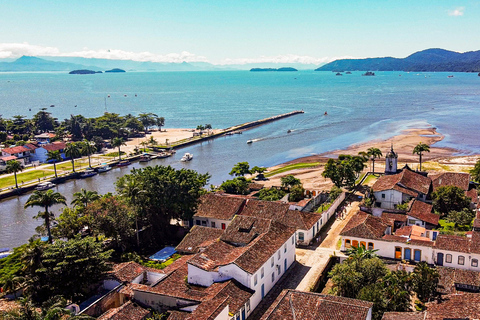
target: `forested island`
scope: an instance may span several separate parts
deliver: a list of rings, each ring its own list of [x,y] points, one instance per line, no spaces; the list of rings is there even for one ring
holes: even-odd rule
[[[290,67],[283,67],[281,68],[253,68],[249,70],[253,72],[271,71],[298,71],[297,69]]]
[[[74,70],[69,72],[69,74],[91,74],[102,73],[102,71],[97,71],[82,69],[80,70]]]
[[[480,72],[480,51],[474,51],[462,53],[455,52],[442,49],[429,49],[417,52],[405,58],[381,57],[377,58],[355,59],[342,59],[333,61],[318,68],[314,71],[336,71],[340,70],[359,71],[369,70],[376,71],[401,71],[424,72]]]
[[[117,68],[113,68],[115,69],[107,70],[106,69],[105,73],[120,73],[124,72],[122,73],[126,72],[125,70]]]

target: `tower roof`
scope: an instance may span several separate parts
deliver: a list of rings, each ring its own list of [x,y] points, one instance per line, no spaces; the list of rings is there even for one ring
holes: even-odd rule
[[[398,158],[398,156],[393,149],[393,144],[391,145],[391,149],[388,153],[387,151],[386,158]]]

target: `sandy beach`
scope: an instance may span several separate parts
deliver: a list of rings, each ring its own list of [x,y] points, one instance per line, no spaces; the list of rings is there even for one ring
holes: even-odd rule
[[[329,190],[333,185],[329,179],[326,179],[321,176],[325,164],[329,158],[335,158],[342,154],[357,155],[359,152],[364,151],[371,147],[379,148],[382,152],[383,156],[390,150],[392,145],[399,158],[398,166],[400,168],[407,164],[413,169],[419,168],[419,156],[413,154],[413,150],[416,145],[421,142],[430,146],[430,152],[423,155],[422,160],[422,169],[428,171],[449,171],[468,172],[479,158],[479,155],[469,156],[453,156],[458,150],[447,148],[435,147],[435,143],[443,140],[444,136],[433,127],[425,129],[409,129],[404,131],[398,135],[388,139],[378,140],[374,140],[364,143],[352,145],[346,149],[336,150],[321,154],[300,158],[269,168],[268,172],[291,164],[306,163],[319,163],[314,167],[292,170],[272,176],[265,183],[266,186],[280,185],[280,178],[290,174],[294,175],[301,180],[306,189],[317,190]],[[384,157],[375,160],[375,172],[384,171]],[[368,161],[365,171],[371,170],[371,161]]]

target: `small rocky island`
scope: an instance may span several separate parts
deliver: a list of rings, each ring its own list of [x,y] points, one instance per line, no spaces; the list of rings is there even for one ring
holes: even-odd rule
[[[115,69],[107,70],[106,69],[105,73],[115,73],[126,72],[125,70],[117,68],[113,68]]]
[[[71,74],[89,74],[102,73],[102,71],[96,71],[83,69],[81,70],[74,70],[68,73]]]
[[[253,68],[249,70],[253,72],[266,71],[298,71],[297,69],[290,67],[283,67],[281,68]]]

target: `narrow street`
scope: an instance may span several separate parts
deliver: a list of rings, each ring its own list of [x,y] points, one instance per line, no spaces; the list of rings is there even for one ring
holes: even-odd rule
[[[331,223],[327,224],[320,232],[320,237],[321,241],[307,248],[296,248],[296,260],[289,269],[282,277],[251,314],[248,319],[259,319],[264,314],[279,295],[283,289],[294,289],[304,291],[309,291],[313,288],[328,262],[331,255],[335,254],[338,256],[343,254],[336,247],[340,237],[340,233],[353,215],[357,213],[359,209],[359,202],[357,197],[354,201],[349,200],[358,195],[351,195],[346,201],[346,216],[342,219],[337,219]]]

